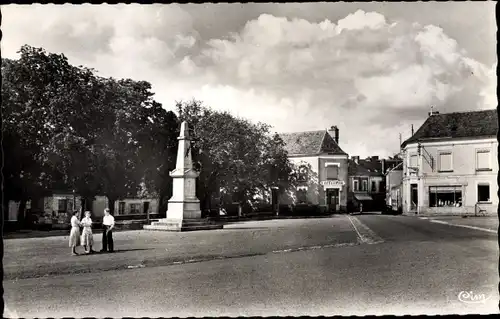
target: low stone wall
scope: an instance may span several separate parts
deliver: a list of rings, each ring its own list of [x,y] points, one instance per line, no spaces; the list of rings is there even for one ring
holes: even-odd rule
[[[478,210],[475,206],[451,207],[421,207],[417,215],[416,212],[408,212],[403,215],[414,216],[416,215],[421,216],[496,216],[498,213],[498,206],[489,204],[482,204]]]

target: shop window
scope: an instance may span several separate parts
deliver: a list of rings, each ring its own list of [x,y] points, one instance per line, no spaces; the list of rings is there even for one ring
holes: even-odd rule
[[[354,180],[353,183],[353,187],[354,191],[359,191],[359,182],[358,180]]]
[[[479,170],[489,170],[491,169],[490,164],[490,151],[488,150],[478,150],[476,153],[476,169]]]
[[[140,210],[139,208],[140,204],[136,203],[132,203],[134,204],[130,204],[130,214],[140,214]]]
[[[477,188],[478,198],[478,202],[490,202],[490,186],[487,184],[479,184]]]
[[[125,214],[125,202],[121,201],[120,203],[119,201],[118,213],[122,215],[123,214]]]
[[[462,207],[462,186],[430,186],[429,189],[429,207]]]
[[[439,154],[439,171],[442,172],[449,172],[453,171],[452,162],[452,153],[450,152],[443,152]]]
[[[377,182],[373,181],[371,183],[371,190],[372,192],[376,192],[376,183]]]
[[[326,168],[326,175],[327,180],[338,180],[338,177],[339,167],[335,165],[328,165]]]

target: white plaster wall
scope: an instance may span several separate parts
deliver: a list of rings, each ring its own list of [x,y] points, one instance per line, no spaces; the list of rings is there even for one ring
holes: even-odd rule
[[[407,173],[403,177],[403,208],[405,213],[409,212],[410,204],[410,184],[417,183],[419,186],[419,211],[422,213],[433,213],[454,214],[473,213],[477,202],[477,187],[478,183],[486,183],[490,185],[490,197],[491,203],[484,203],[479,204],[482,209],[486,209],[490,213],[496,212],[498,205],[497,187],[498,159],[497,151],[498,143],[495,139],[481,139],[483,140],[452,141],[429,143],[422,143],[423,148],[419,163],[419,176],[410,176],[408,169],[411,154],[417,154],[417,144],[408,145],[404,151],[403,173]],[[456,185],[462,185],[462,207],[443,207],[435,208],[429,207],[429,186],[454,186]],[[476,151],[479,149],[490,149],[490,163],[491,171],[476,171]],[[439,161],[438,157],[440,151],[452,151],[452,164],[453,172],[439,172]],[[434,168],[422,156],[429,158],[429,155],[434,158]]]

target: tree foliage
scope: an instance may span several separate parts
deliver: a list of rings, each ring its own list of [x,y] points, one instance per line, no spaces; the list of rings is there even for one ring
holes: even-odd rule
[[[197,193],[204,208],[210,208],[213,199],[219,197],[221,192],[230,195],[233,201],[242,203],[262,191],[275,187],[282,193],[294,185],[293,168],[289,161],[281,137],[270,134],[270,127],[262,123],[256,123],[205,107],[199,101],[177,102],[178,117],[155,101],[149,82],[99,77],[93,69],[71,65],[65,55],[48,53],[44,49],[22,46],[19,60],[2,59],[2,121],[3,147],[6,155],[3,168],[5,201],[31,199],[53,189],[73,190],[88,200],[99,194],[107,196],[112,210],[115,200],[129,196],[159,196],[162,212],[172,192],[172,182],[169,174],[175,167],[177,144],[180,121],[187,121],[191,130],[193,157],[196,169],[201,172],[197,185]]]
[[[189,125],[193,139],[193,159],[197,168],[201,172],[198,184],[198,195],[205,208],[210,208],[213,195],[219,195],[219,189],[224,194],[229,194],[233,201],[241,203],[252,198],[263,190],[273,187],[278,187],[283,192],[290,187],[292,181],[290,175],[292,168],[287,156],[283,142],[278,135],[271,135],[269,126],[262,123],[255,124],[245,119],[236,117],[227,112],[215,111],[204,106],[198,101],[194,101],[176,103],[180,121],[187,121]]]
[[[171,112],[167,112],[153,98],[150,84],[144,81],[120,80],[98,77],[92,69],[72,66],[64,55],[48,53],[44,49],[22,46],[19,60],[2,59],[2,86],[3,114],[2,129],[4,137],[3,146],[7,154],[4,167],[5,186],[10,192],[6,197],[7,201],[30,198],[41,189],[70,188],[87,198],[103,193],[111,201],[128,196],[135,196],[144,183],[160,194],[164,185],[155,177],[154,170],[168,169],[172,146],[175,140],[176,116]]]

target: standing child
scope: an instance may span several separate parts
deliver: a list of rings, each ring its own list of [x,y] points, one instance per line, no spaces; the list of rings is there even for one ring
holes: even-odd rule
[[[71,225],[71,229],[69,239],[69,245],[72,249],[72,255],[78,255],[76,251],[76,247],[80,245],[80,223],[77,216],[78,212],[79,211],[74,211],[70,221]]]
[[[87,254],[95,252],[92,249],[93,243],[92,224],[91,215],[90,211],[85,211],[85,217],[82,219],[81,224],[83,226],[82,239],[82,246],[84,246],[85,251]],[[88,245],[88,250],[87,248]]]

